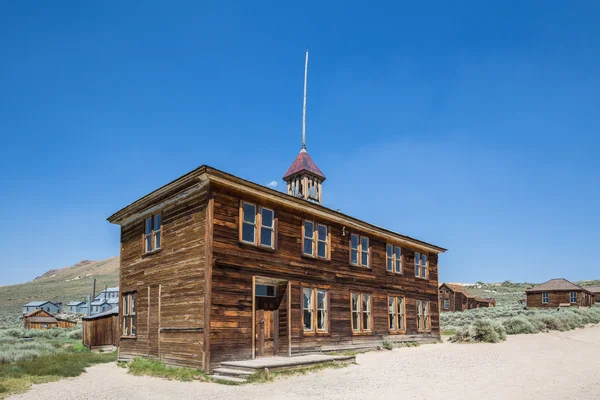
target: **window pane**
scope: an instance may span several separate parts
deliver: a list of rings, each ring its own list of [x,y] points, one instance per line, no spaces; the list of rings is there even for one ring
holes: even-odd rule
[[[242,240],[245,242],[251,243],[255,243],[255,229],[254,225],[243,223],[242,230]]]
[[[359,324],[359,312],[356,311],[352,313],[352,329],[354,330],[358,330],[360,329]]]
[[[317,330],[322,331],[326,331],[327,329],[326,318],[326,314],[324,310],[319,310],[317,316]]]
[[[366,266],[368,266],[368,252],[364,251],[362,253],[361,261],[361,265]]]
[[[306,309],[312,309],[313,307],[313,289],[309,288],[304,288],[303,291],[303,308]]]
[[[152,236],[151,234],[146,236],[146,252],[152,251]]]
[[[135,336],[137,331],[136,326],[136,317],[134,314],[131,318],[131,333],[134,337]]]
[[[160,229],[161,225],[161,216],[162,215],[158,214],[154,216],[154,221],[153,230],[157,231],[158,230]]]
[[[392,246],[388,244],[386,248],[387,256],[387,257],[391,258],[393,254],[393,246]]]
[[[370,295],[366,294],[363,294],[362,297],[363,312],[369,312],[370,310]]]
[[[312,315],[311,310],[304,310],[304,329],[307,330],[312,330]]]
[[[318,239],[322,241],[327,241],[327,226],[323,225],[318,225]]]
[[[312,239],[314,234],[314,227],[313,223],[309,221],[305,221],[304,226],[304,232],[305,238],[309,238]]]
[[[254,224],[256,219],[256,207],[253,205],[247,203],[243,203],[243,221],[252,224]]]
[[[261,215],[262,213],[261,221],[261,225],[266,227],[273,228],[274,220],[274,213],[271,209],[262,208]]]
[[[422,266],[426,266],[427,264],[427,256],[425,255],[421,255],[421,264]]]
[[[131,313],[134,314],[136,313],[136,299],[135,295],[131,295]]]
[[[392,258],[388,258],[387,261],[387,270],[389,271],[393,271],[393,262]]]
[[[397,305],[398,325],[398,329],[403,330],[404,330],[404,299],[402,298],[397,298]]]
[[[272,233],[273,233],[271,229],[269,228],[262,227],[261,230],[261,234],[260,238],[261,242],[261,245],[271,247],[273,247]]]
[[[420,276],[420,266],[417,264],[415,264],[415,276],[418,277]]]
[[[362,251],[368,251],[369,245],[369,239],[365,237],[362,237],[361,240]]]
[[[308,238],[305,238],[304,241],[304,254],[313,256],[313,240]]]
[[[155,234],[155,248],[158,249],[161,247],[161,235],[160,231],[156,231]]]
[[[353,293],[352,296],[352,311],[358,311],[359,309],[359,294]]]
[[[325,310],[326,308],[326,291],[322,290],[317,290],[317,306],[319,310]]]
[[[260,297],[275,297],[275,287],[271,285],[256,284],[255,287],[255,296]]]
[[[357,250],[358,248],[359,241],[359,237],[356,235],[352,234],[351,237],[351,248]]]
[[[319,241],[318,244],[318,256],[322,258],[326,258],[327,256],[327,248],[326,250],[327,243],[325,242]]]
[[[393,297],[389,297],[391,298],[388,298],[388,303],[389,323],[389,328],[390,330],[394,330],[396,329],[396,325],[395,304],[395,300]]]
[[[363,329],[367,331],[370,330],[370,313],[367,312],[363,312]]]
[[[152,218],[147,218],[145,221],[145,233],[147,234],[151,233],[152,229]]]
[[[399,247],[395,247],[394,252],[395,250],[395,269],[397,273],[401,273],[402,272],[401,257],[401,248]]]
[[[351,250],[351,263],[354,264],[358,264],[358,251],[356,250]]]
[[[426,267],[424,266],[422,267],[421,276],[422,278],[426,278],[427,274],[426,276]]]

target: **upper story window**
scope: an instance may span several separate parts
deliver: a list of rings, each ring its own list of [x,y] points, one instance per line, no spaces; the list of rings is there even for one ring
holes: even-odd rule
[[[329,242],[329,231],[328,226],[305,220],[303,224],[303,255],[311,257],[316,257],[324,259],[330,259],[329,252],[330,247]]]
[[[240,211],[240,241],[246,243],[274,249],[275,247],[275,214],[273,210],[250,203],[245,202],[241,202]]]
[[[402,274],[402,255],[400,247],[387,244],[386,248],[387,270],[389,272],[393,272],[397,273]]]
[[[570,292],[570,303],[577,303],[577,293],[575,292]]]
[[[543,292],[542,295],[542,303],[544,304],[548,304],[549,302],[549,296],[548,292]]]
[[[144,245],[145,253],[151,252],[160,249],[162,244],[162,221],[161,214],[157,214],[145,219],[145,236]]]
[[[430,330],[431,325],[430,322],[430,316],[429,301],[423,300],[417,300],[416,304],[417,310],[417,327],[419,331]]]
[[[123,336],[136,336],[137,331],[136,326],[136,293],[129,293],[123,295],[123,308],[122,312],[123,316]],[[96,307],[96,311],[98,311],[98,307]],[[103,309],[104,312],[104,306]]]
[[[366,267],[370,267],[369,261],[370,255],[369,238],[355,234],[351,234],[350,243],[350,264],[358,266]]]
[[[305,333],[318,332],[324,333],[328,331],[328,293],[325,289],[311,288],[303,288],[303,329]]]
[[[372,326],[371,311],[372,307],[371,302],[371,295],[366,293],[351,293],[351,313],[352,329],[353,333],[363,333],[372,331]]]
[[[415,276],[419,278],[426,279],[427,279],[427,270],[428,264],[427,255],[419,253],[420,252],[415,252]]]

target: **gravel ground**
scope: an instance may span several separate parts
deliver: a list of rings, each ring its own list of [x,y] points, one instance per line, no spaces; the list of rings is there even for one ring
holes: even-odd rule
[[[589,399],[600,398],[600,326],[562,333],[554,332],[543,334],[510,336],[506,342],[495,344],[438,344],[368,353],[358,356],[358,364],[341,369],[323,371],[302,376],[282,378],[270,383],[234,386],[197,382],[186,383],[147,377],[133,377],[111,363],[92,367],[80,377],[35,386],[27,393],[12,397],[18,399],[58,398],[68,400],[125,398],[130,399],[268,399],[305,400],[309,398],[330,399],[438,399],[442,398],[479,399]]]

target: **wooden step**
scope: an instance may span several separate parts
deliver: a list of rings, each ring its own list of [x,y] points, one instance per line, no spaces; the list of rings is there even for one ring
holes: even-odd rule
[[[220,375],[224,375],[238,377],[246,377],[253,374],[251,371],[242,369],[232,368],[220,367],[215,369],[214,368],[214,373]]]
[[[231,382],[238,383],[245,383],[247,379],[232,376],[213,374],[214,375],[209,375],[209,378],[216,380]]]

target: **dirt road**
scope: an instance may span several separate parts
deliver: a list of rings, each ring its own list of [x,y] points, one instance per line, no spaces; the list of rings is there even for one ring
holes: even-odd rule
[[[452,398],[469,399],[589,399],[600,398],[600,326],[567,332],[511,336],[504,343],[460,345],[447,343],[367,353],[358,357],[358,364],[341,369],[328,370],[303,376],[281,378],[271,383],[235,386],[196,382],[186,383],[146,377],[134,377],[112,364],[94,366],[80,377],[35,386],[27,393],[12,397],[18,399],[58,398],[67,400],[127,398],[132,399],[265,399],[305,400],[310,398],[329,399],[428,399]]]

